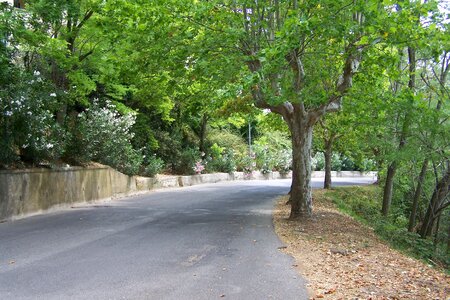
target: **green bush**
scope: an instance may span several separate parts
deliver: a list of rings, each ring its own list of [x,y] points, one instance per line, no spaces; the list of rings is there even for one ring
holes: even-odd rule
[[[228,129],[221,129],[211,128],[208,133],[207,139],[210,146],[215,144],[219,147],[223,148],[223,151],[225,151],[229,157],[233,159],[229,166],[237,165],[240,160],[244,157],[248,155],[248,146],[244,140],[239,134],[232,131]],[[211,152],[207,154],[212,155]]]
[[[187,148],[183,150],[182,150],[181,154],[178,158],[174,163],[173,169],[175,173],[180,174],[186,175],[195,173],[193,167],[194,169],[195,164],[200,160],[200,154],[198,150],[193,148]]]
[[[146,164],[142,173],[142,175],[146,176],[153,177],[159,173],[163,170],[165,164],[163,160],[159,158],[155,155],[151,155],[151,156],[145,159],[146,160]]]
[[[337,153],[333,153],[331,160],[331,171],[359,171],[363,172],[375,170],[376,169],[376,165],[374,161],[369,159],[364,159],[359,162],[356,161],[352,158],[342,154]],[[316,171],[321,171],[325,170],[325,157],[323,152],[317,152],[312,159],[312,169]]]
[[[207,158],[206,171],[209,173],[216,172],[233,173],[236,169],[236,163],[234,158],[234,154],[232,150],[224,150],[221,152],[217,152],[217,150],[222,150],[214,147],[215,143],[212,148],[216,148],[211,150],[212,156]]]

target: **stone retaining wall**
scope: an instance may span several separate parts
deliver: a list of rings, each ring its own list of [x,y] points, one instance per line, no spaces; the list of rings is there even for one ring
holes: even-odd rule
[[[128,176],[106,166],[88,168],[74,167],[59,169],[38,169],[7,171],[0,171],[0,220],[14,219],[52,209],[58,208],[69,207],[75,203],[90,202],[101,200],[107,200],[122,196],[145,192],[156,189],[172,187],[181,187],[207,183],[213,183],[221,181],[252,179],[266,180],[273,179],[290,178],[292,174],[281,174],[277,172],[266,174],[254,172],[250,178],[241,172],[205,174],[189,176],[174,176],[158,175],[154,178]],[[348,176],[361,176],[361,172],[349,174],[343,172],[333,175]],[[324,177],[321,173],[313,172],[313,177]]]
[[[68,206],[74,203],[81,202],[90,202],[104,199],[108,199],[114,196],[125,195],[136,191],[136,180],[132,177],[127,176],[116,171],[108,167],[84,168],[71,167],[71,168],[54,170],[44,169],[19,170],[15,171],[0,171],[0,220],[32,214],[53,208]]]

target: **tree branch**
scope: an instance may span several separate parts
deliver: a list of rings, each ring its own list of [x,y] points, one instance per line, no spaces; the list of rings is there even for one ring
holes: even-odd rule
[[[347,48],[346,52],[349,53],[345,61],[344,67],[340,76],[336,84],[335,93],[329,97],[328,101],[317,108],[310,110],[311,117],[315,119],[319,118],[328,112],[332,112],[339,111],[341,107],[342,98],[348,91],[352,85],[352,80],[355,73],[357,72],[361,58],[362,46],[357,46],[355,49],[348,47]]]

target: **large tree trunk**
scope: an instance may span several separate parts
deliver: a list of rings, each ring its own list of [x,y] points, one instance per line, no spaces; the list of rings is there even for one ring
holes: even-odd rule
[[[409,232],[413,232],[416,220],[418,205],[423,189],[423,185],[428,167],[428,159],[425,159],[422,165],[421,172],[420,172],[415,192],[412,205],[411,212],[409,220],[408,230]]]
[[[325,158],[325,174],[324,185],[324,189],[330,189],[331,187],[331,171],[332,165],[331,167],[332,153],[332,141],[327,141],[325,146],[325,150],[324,154]]]
[[[298,120],[291,126],[293,162],[292,165],[292,191],[290,196],[291,210],[290,219],[296,219],[306,217],[310,217],[312,213],[311,175],[311,147],[313,130],[313,126],[303,121]]]
[[[393,187],[394,179],[397,167],[397,166],[396,162],[394,162],[389,165],[387,172],[386,180],[385,183],[383,196],[382,211],[382,215],[386,217],[388,215],[390,208],[392,200],[393,192]]]

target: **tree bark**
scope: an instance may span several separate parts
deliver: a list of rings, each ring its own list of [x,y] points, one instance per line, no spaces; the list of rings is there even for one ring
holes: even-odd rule
[[[331,171],[332,165],[331,167],[332,153],[332,141],[330,140],[328,141],[326,141],[325,146],[324,157],[325,155],[325,174],[324,185],[324,189],[330,189],[331,187]]]
[[[423,189],[423,185],[425,178],[426,173],[428,168],[428,164],[429,160],[425,159],[422,165],[421,172],[420,172],[415,192],[412,205],[409,221],[408,230],[409,232],[413,232],[416,220],[418,205]]]
[[[199,139],[199,149],[201,153],[206,153],[205,141],[206,139],[207,130],[207,126],[208,116],[205,114],[203,114],[200,126]]]
[[[290,219],[295,219],[309,217],[312,215],[312,205],[311,182],[311,147],[313,130],[313,126],[302,120],[296,120],[291,128],[292,142],[292,153],[293,159],[292,166],[293,170],[292,174],[292,191],[290,197],[291,208]]]
[[[397,164],[398,163],[394,162],[389,165],[387,172],[386,181],[385,181],[383,197],[382,209],[381,211],[383,216],[387,216],[389,212],[392,200],[393,192],[393,187],[394,179],[397,168]]]
[[[431,235],[435,222],[435,221],[442,211],[440,209],[449,193],[450,187],[450,162],[447,161],[446,173],[444,175],[437,183],[435,189],[431,198],[429,204],[422,226],[419,233],[422,238],[426,238],[426,237]]]
[[[447,255],[450,255],[450,223],[448,224],[447,235]]]

